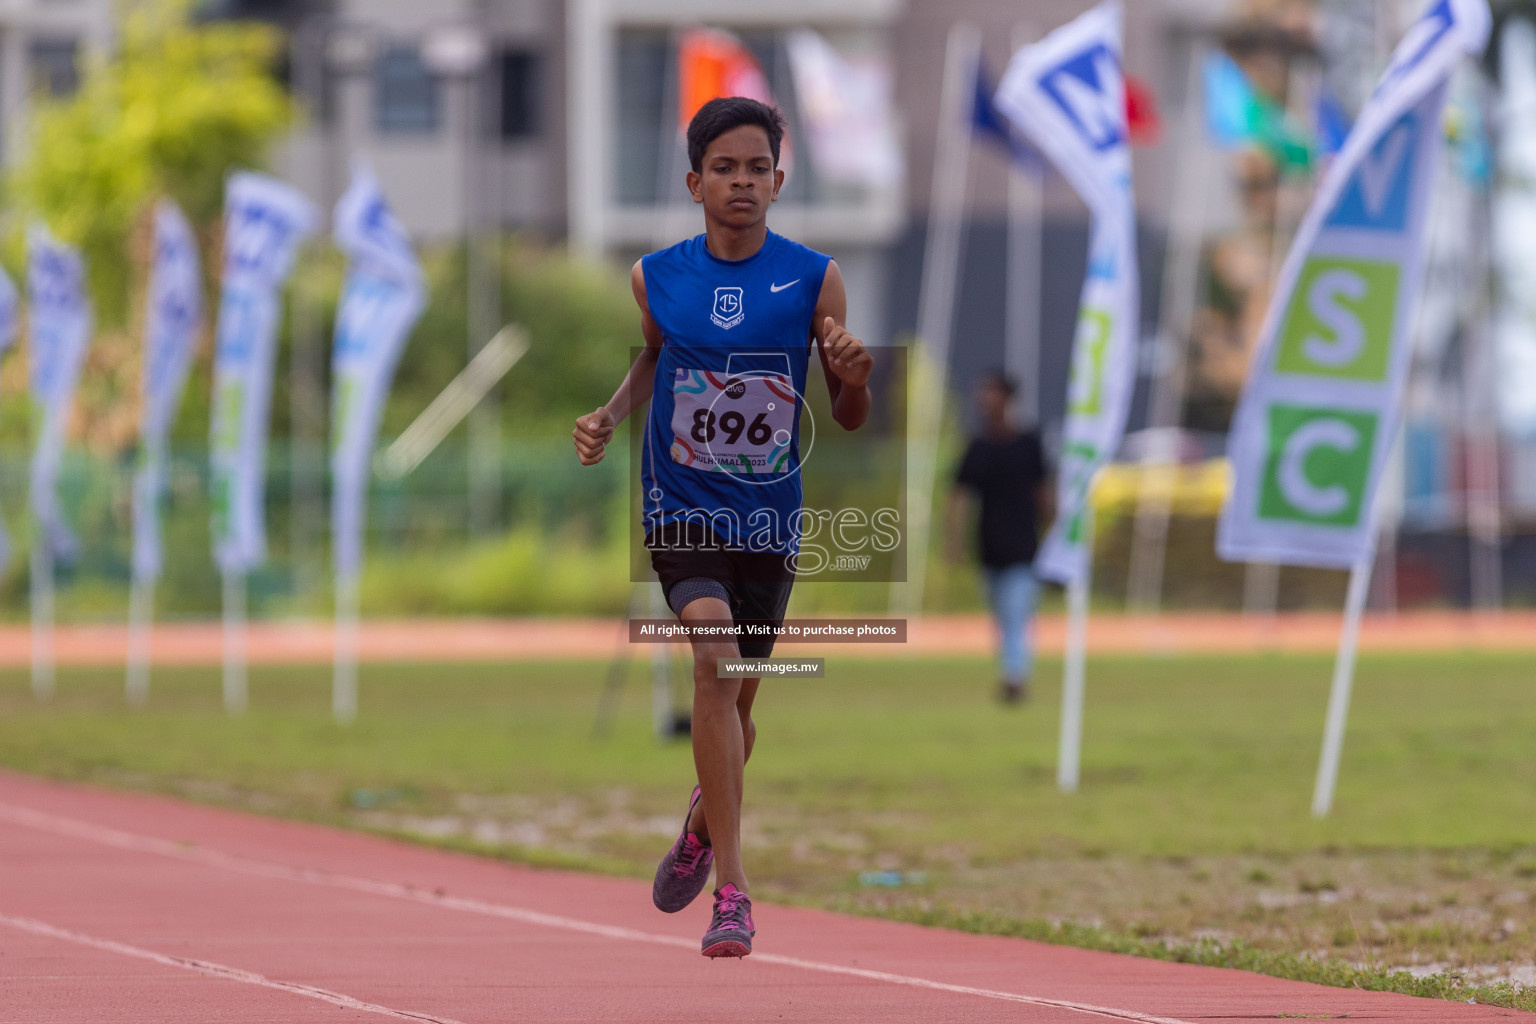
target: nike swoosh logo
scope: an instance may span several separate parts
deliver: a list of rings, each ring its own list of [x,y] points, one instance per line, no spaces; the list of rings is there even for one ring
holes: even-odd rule
[[[771,284],[770,287],[770,293],[777,293],[799,283],[800,279],[796,279],[783,285]]]

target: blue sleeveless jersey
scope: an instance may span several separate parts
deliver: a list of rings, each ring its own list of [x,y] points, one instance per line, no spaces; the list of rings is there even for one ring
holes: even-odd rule
[[[806,390],[813,318],[830,257],[770,232],[756,255],[734,262],[712,256],[702,234],[642,258],[648,308],[663,337],[642,452],[642,502],[645,530],[680,521],[696,521],[711,528],[730,548],[788,553],[796,551],[802,496],[800,473],[800,417]]]

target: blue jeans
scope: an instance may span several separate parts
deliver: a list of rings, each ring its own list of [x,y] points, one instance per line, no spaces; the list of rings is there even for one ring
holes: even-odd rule
[[[1037,595],[1037,581],[1030,564],[1022,563],[1001,568],[983,567],[990,603],[999,630],[1003,679],[1014,682],[1026,682],[1032,675],[1033,659],[1031,621],[1034,613]]]

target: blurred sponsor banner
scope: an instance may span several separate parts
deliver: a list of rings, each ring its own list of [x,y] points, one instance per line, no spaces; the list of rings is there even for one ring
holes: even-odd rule
[[[732,33],[713,28],[693,27],[683,31],[678,42],[677,94],[678,100],[678,131],[684,134],[692,118],[704,104],[715,98],[739,96],[753,99],[774,107],[778,105],[762,67],[747,47]],[[789,139],[787,132],[780,149],[779,169],[788,171],[792,162]]]
[[[17,331],[18,307],[18,298],[16,290],[8,275],[0,269],[0,359],[14,342]],[[2,522],[0,524],[0,570],[8,564],[10,548],[9,541]]]
[[[90,337],[92,316],[85,293],[84,264],[78,251],[57,241],[42,224],[34,224],[28,232],[28,294],[30,310],[30,391],[39,417],[37,443],[31,467],[30,508],[55,559],[71,561],[77,547],[59,508],[56,486],[70,411]]]
[[[0,356],[4,355],[14,344],[18,332],[19,310],[19,296],[10,276],[0,269]]]
[[[1373,547],[1372,502],[1400,420],[1401,395],[1411,353],[1409,323],[1421,287],[1427,209],[1443,143],[1442,118],[1448,77],[1464,55],[1482,50],[1490,22],[1485,0],[1441,0],[1408,30],[1339,154],[1328,169],[1285,262],[1262,329],[1249,383],[1238,405],[1229,442],[1235,488],[1219,522],[1218,551],[1226,559],[1344,568],[1362,562]]]
[[[1046,578],[1070,583],[1088,570],[1087,519],[1088,499],[1094,476],[1119,447],[1135,381],[1139,304],[1139,289],[1126,98],[1121,66],[1122,12],[1118,1],[1102,4],[1013,56],[996,95],[997,106],[1054,164],[1084,200],[1092,214],[1089,263],[1081,296],[1060,462],[1058,515],[1036,562],[1037,571]]]
[[[1492,224],[1493,254],[1497,274],[1495,332],[1498,401],[1501,425],[1521,438],[1536,438],[1536,329],[1536,23],[1528,12],[1511,16],[1503,24],[1498,42],[1500,98],[1497,109],[1499,187],[1494,191]],[[1454,123],[1467,126],[1458,136],[1474,140],[1471,145],[1452,143],[1460,153],[1471,150],[1475,155],[1458,161],[1484,170],[1478,182],[1486,181],[1492,164],[1476,104],[1468,101],[1458,105],[1453,96],[1453,109],[1466,112]]]
[[[1351,122],[1339,99],[1325,81],[1320,84],[1313,111],[1317,130],[1317,148],[1319,155],[1325,158],[1332,158],[1342,149],[1349,133]]]
[[[354,578],[361,566],[364,516],[372,450],[384,405],[402,349],[424,305],[424,291],[420,270],[405,231],[390,209],[375,177],[366,167],[356,167],[351,185],[335,209],[335,241],[349,258],[348,274],[339,304],[334,335],[332,417],[333,521],[335,569],[339,578]]]
[[[279,180],[247,172],[231,176],[226,187],[222,284],[216,336],[212,425],[210,444],[214,555],[223,573],[241,573],[257,566],[265,559],[264,468],[281,286],[290,271],[299,243],[315,228],[315,208],[301,193]]]
[[[982,61],[978,59],[976,63],[975,95],[972,106],[972,127],[978,137],[988,139],[1005,147],[1013,160],[1021,167],[1031,171],[1040,171],[1042,163],[1040,155],[1018,132],[1014,130],[1007,119],[998,109],[994,99],[996,90]]]
[[[162,551],[159,521],[159,501],[164,488],[167,436],[181,399],[202,314],[201,269],[195,234],[177,204],[164,199],[156,206],[154,251],[149,283],[142,371],[141,448],[133,485],[133,577],[152,580],[161,574]]]
[[[890,69],[884,61],[872,60],[857,61],[840,55],[824,38],[812,30],[800,29],[787,34],[786,45],[812,163],[821,176],[829,181],[883,189],[897,186],[903,175],[903,163],[895,132]]]
[[[1214,143],[1226,149],[1254,146],[1269,154],[1281,169],[1310,167],[1315,143],[1279,104],[1257,90],[1241,67],[1225,53],[1216,51],[1207,55],[1202,69],[1207,134]]]
[[[773,105],[774,101],[767,78],[757,60],[735,35],[721,30],[706,28],[689,28],[682,33],[678,46],[678,123],[680,131],[685,131],[692,118],[705,103],[719,97],[742,96]]]
[[[1156,146],[1161,140],[1163,125],[1162,115],[1156,93],[1148,82],[1130,75],[1124,75],[1128,133],[1131,144],[1138,147]]]

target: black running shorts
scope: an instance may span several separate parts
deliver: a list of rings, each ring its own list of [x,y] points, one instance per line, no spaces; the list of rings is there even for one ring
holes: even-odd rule
[[[783,554],[725,549],[714,533],[698,522],[666,524],[645,538],[652,562],[671,608],[675,588],[686,581],[714,581],[723,587],[734,623],[739,627],[749,623],[781,626],[794,579]],[[775,639],[742,637],[738,641],[739,654],[745,658],[767,658],[773,650]],[[686,592],[698,592],[702,589],[691,583]]]

